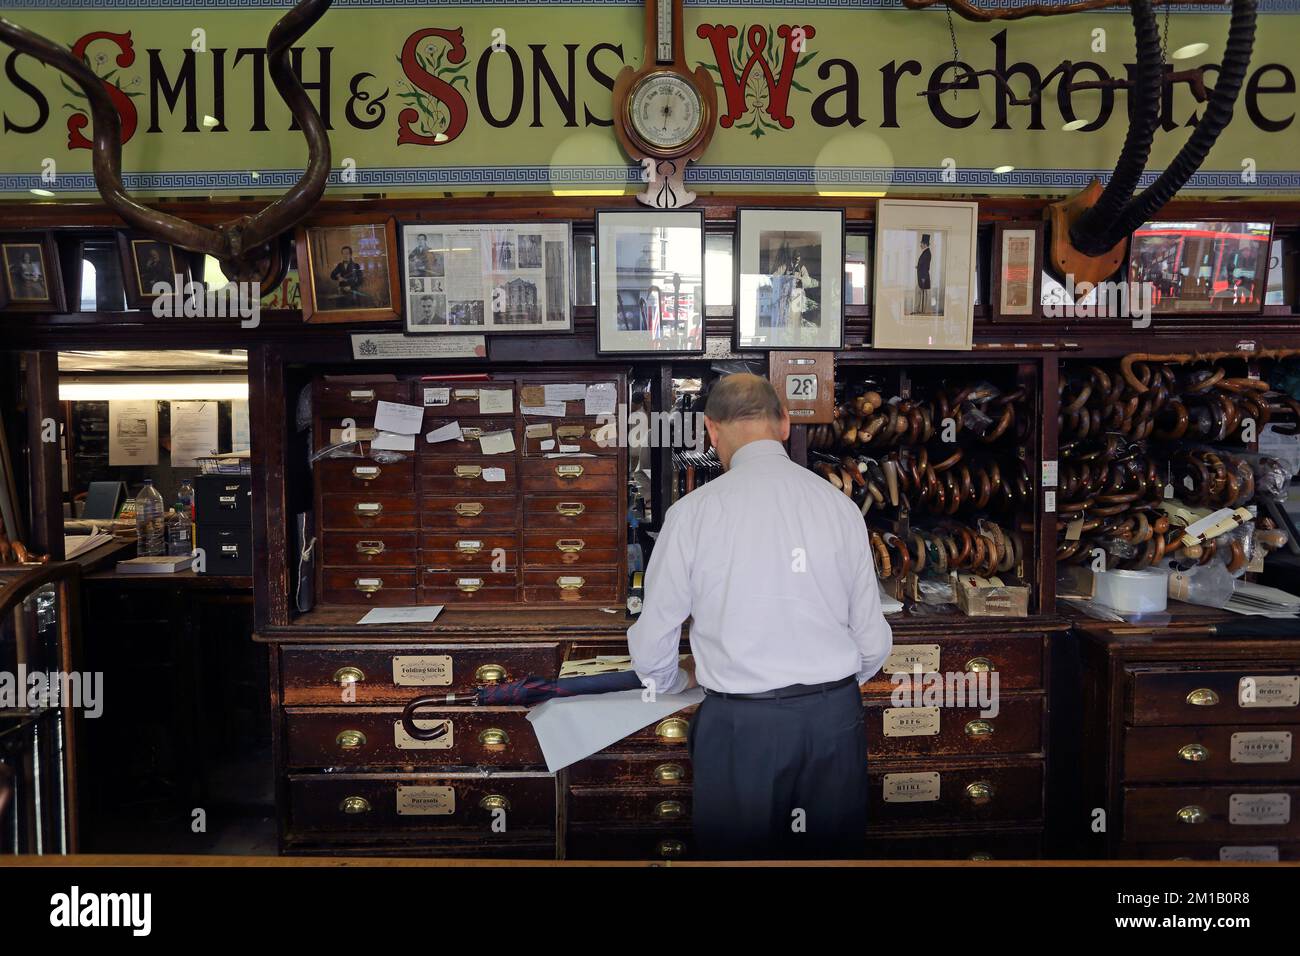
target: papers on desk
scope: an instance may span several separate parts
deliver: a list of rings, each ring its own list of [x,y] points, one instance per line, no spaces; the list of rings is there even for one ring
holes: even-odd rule
[[[362,625],[373,624],[426,623],[432,623],[443,610],[443,606],[420,606],[416,607],[395,607],[373,608],[357,623]]]
[[[591,755],[635,732],[703,699],[704,691],[698,687],[677,695],[658,695],[651,702],[643,699],[644,690],[635,689],[595,695],[551,699],[530,710],[527,716],[542,749],[549,771],[554,772]]]
[[[1271,618],[1290,618],[1300,616],[1300,597],[1272,587],[1239,580],[1235,582],[1234,593],[1223,609],[1234,613],[1251,616],[1261,616]]]
[[[69,560],[116,540],[112,534],[95,529],[90,534],[82,535],[65,535],[65,560]]]

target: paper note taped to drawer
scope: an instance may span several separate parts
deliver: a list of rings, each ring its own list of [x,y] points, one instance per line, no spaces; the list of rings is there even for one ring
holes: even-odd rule
[[[643,690],[637,689],[594,695],[552,699],[530,710],[526,717],[531,723],[546,760],[548,771],[554,772],[592,755],[631,734],[684,708],[699,703],[704,697],[703,689],[697,687],[678,695],[659,695],[652,701],[642,700]]]

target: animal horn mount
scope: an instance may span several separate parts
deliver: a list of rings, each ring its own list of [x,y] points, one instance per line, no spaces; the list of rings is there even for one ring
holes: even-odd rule
[[[284,235],[308,214],[324,192],[330,171],[331,155],[328,136],[320,116],[290,64],[290,49],[328,10],[333,0],[303,0],[276,22],[267,39],[267,60],[271,79],[306,138],[309,153],[306,168],[296,184],[286,193],[256,213],[213,226],[200,225],[141,204],[127,192],[121,176],[121,120],[108,95],[104,82],[68,49],[0,16],[0,40],[67,75],[88,97],[94,130],[93,169],[98,191],[106,203],[130,226],[179,248],[216,257],[231,280],[260,281],[265,287],[280,282],[288,265],[288,245]]]

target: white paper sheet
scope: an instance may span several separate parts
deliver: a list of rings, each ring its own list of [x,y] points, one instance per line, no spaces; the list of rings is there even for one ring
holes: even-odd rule
[[[616,410],[616,401],[617,397],[614,383],[598,383],[587,386],[585,393],[585,407],[584,414],[588,416],[614,414]]]
[[[496,390],[480,389],[479,396],[479,414],[513,414],[513,393],[509,390]]]
[[[526,416],[564,417],[566,414],[566,405],[562,402],[555,402],[537,406],[521,406],[521,413]]]
[[[491,455],[511,453],[516,450],[513,432],[508,430],[483,434],[480,439],[480,450],[483,455]]]
[[[153,400],[121,400],[109,402],[109,466],[154,465],[158,464],[158,435],[157,402]]]
[[[642,699],[643,690],[635,689],[604,694],[552,699],[530,710],[527,715],[543,751],[549,772],[554,772],[591,755],[635,732],[684,708],[701,702],[705,692],[698,687],[677,695],[658,695],[652,703]]]
[[[413,606],[411,607],[398,607],[372,608],[358,623],[364,624],[425,623],[432,623],[443,610],[443,606]]]
[[[249,404],[247,400],[234,400],[231,404],[232,428],[232,451],[246,451],[251,449],[251,439],[249,415]]]
[[[170,406],[170,428],[171,438],[170,461],[172,467],[190,468],[197,467],[197,458],[210,456],[218,452],[218,406],[216,401],[171,401]]]
[[[463,440],[462,430],[459,425],[458,421],[453,421],[431,431],[426,434],[425,438],[428,443],[437,443],[454,440],[458,441]]]
[[[544,399],[546,404],[560,402],[584,400],[585,390],[583,383],[576,384],[548,384],[544,386]]]
[[[422,427],[424,411],[423,407],[390,402],[380,400],[377,404],[374,426],[378,431],[387,431],[407,435],[416,435]]]
[[[415,451],[415,434],[400,434],[387,431],[379,431],[371,443],[372,450]]]

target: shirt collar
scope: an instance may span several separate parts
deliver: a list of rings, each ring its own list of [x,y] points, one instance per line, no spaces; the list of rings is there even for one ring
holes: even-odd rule
[[[747,462],[761,458],[777,455],[788,458],[784,445],[778,441],[770,439],[762,439],[749,442],[738,449],[732,454],[729,470],[733,470]]]

